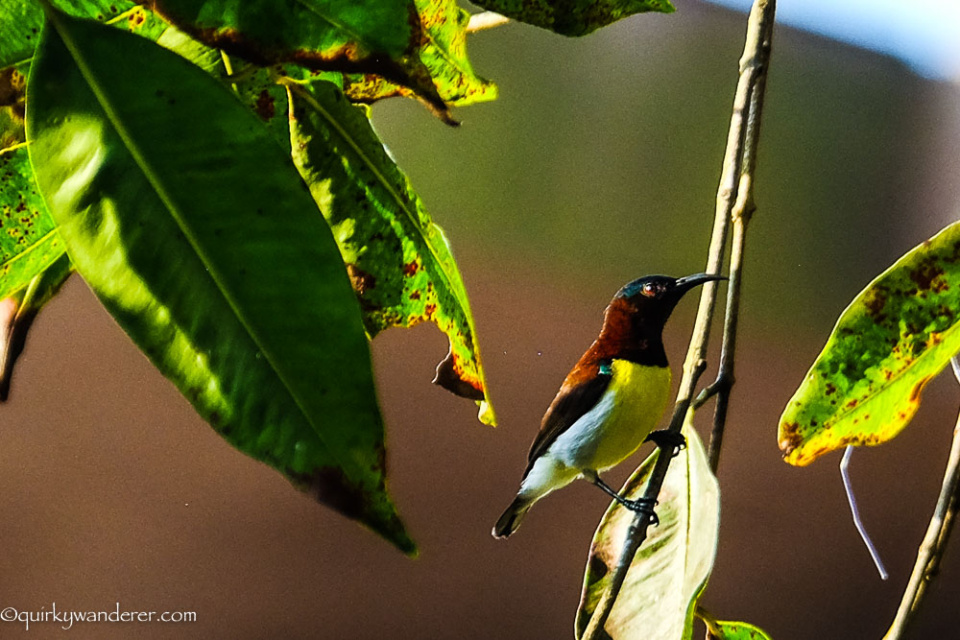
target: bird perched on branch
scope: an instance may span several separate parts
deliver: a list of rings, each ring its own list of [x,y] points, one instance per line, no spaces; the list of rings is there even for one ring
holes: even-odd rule
[[[671,384],[671,375],[662,340],[662,331],[673,309],[687,291],[706,282],[725,279],[718,275],[697,274],[677,279],[659,275],[647,276],[628,283],[615,296],[606,309],[601,333],[566,377],[558,393],[543,417],[540,430],[532,445],[518,494],[493,527],[493,537],[506,538],[516,531],[524,515],[540,498],[582,476],[628,508],[653,514],[651,503],[642,499],[628,501],[601,480],[599,473],[615,466],[633,453],[648,439],[670,448],[683,446],[682,436],[664,431],[653,432],[668,403]]]

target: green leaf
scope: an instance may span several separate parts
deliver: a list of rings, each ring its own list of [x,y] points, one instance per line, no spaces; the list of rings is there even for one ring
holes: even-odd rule
[[[772,640],[770,636],[763,630],[755,626],[748,623],[735,621],[724,621],[716,620],[698,609],[697,615],[704,621],[710,633],[711,640]]]
[[[805,466],[824,453],[850,445],[876,445],[895,437],[909,422],[919,406],[922,389],[960,349],[960,223],[955,223],[902,257],[858,295],[840,317],[826,345],[784,411],[780,421],[778,441],[788,463]]]
[[[0,68],[19,63],[31,57],[36,49],[43,24],[43,12],[39,3],[34,0],[0,0]],[[102,22],[110,20],[136,6],[131,0],[53,0],[52,4],[61,10],[74,16],[95,19]],[[130,25],[136,26],[135,19]]]
[[[218,78],[225,79],[228,73],[225,69],[224,57],[219,50],[207,46],[173,26],[166,28],[156,41],[161,46],[177,53],[205,71]]]
[[[467,56],[466,47],[467,27],[470,18],[469,13],[457,6],[455,0],[415,0],[422,26],[415,53],[429,72],[440,96],[444,101],[454,106],[462,106],[497,99],[496,85],[476,75]],[[373,74],[347,74],[339,84],[347,96],[354,102],[370,103],[384,98],[397,96],[412,97],[414,92],[403,86]]]
[[[175,27],[168,27],[157,40],[158,44],[182,56],[220,80],[234,91],[241,100],[264,122],[274,135],[275,139],[289,154],[290,144],[286,92],[283,86],[277,84],[278,71],[238,61],[232,61],[218,50],[208,47]]]
[[[362,307],[367,331],[372,336],[389,327],[409,327],[423,321],[433,321],[450,339],[450,355],[440,364],[436,382],[463,397],[475,399],[481,406],[481,419],[491,424],[495,420],[486,400],[485,386],[474,327],[465,288],[443,231],[434,223],[401,170],[393,163],[370,125],[363,108],[351,105],[336,87],[326,82],[313,83],[309,90],[293,83],[289,86],[291,145],[295,162],[314,199],[330,225]]]
[[[428,70],[441,97],[447,102],[459,106],[497,99],[497,89],[495,85],[477,76],[474,72],[466,52],[467,27],[470,19],[469,13],[458,6],[455,0],[415,0],[422,26],[418,52],[421,61]]]
[[[611,639],[675,640],[690,637],[695,604],[711,572],[716,552],[719,523],[719,488],[716,478],[710,469],[702,443],[689,422],[693,415],[690,411],[683,433],[688,445],[671,463],[661,490],[656,511],[660,521],[659,526],[649,528],[647,538],[636,554],[604,629]],[[580,604],[576,620],[576,637],[582,637],[598,602],[608,587],[634,514],[614,502],[602,519],[591,546]],[[628,480],[621,493],[632,499],[642,497],[657,457],[657,451],[647,458]]]
[[[27,133],[37,181],[77,269],[112,315],[164,375],[171,379],[202,416],[235,447],[276,468],[318,500],[366,524],[406,551],[415,550],[385,491],[383,426],[376,400],[369,351],[357,303],[331,235],[291,161],[258,119],[215,79],[182,58],[140,37],[52,12],[28,85]]]
[[[27,335],[38,313],[56,294],[72,273],[72,266],[68,257],[64,254],[42,273],[34,277],[26,288],[7,298],[0,301],[0,402],[7,400],[14,368],[24,348]]]
[[[12,294],[26,287],[32,279],[52,265],[66,251],[63,242],[56,232],[55,224],[38,192],[26,145],[0,151],[0,299],[8,298]]]
[[[671,13],[676,10],[669,0],[476,0],[474,4],[516,20],[545,28],[566,36],[582,36],[621,19],[637,13],[650,12]]]
[[[439,112],[446,113],[446,108],[417,52],[422,27],[412,0],[250,0],[239,3],[228,0],[155,0],[151,6],[167,20],[199,41],[261,66],[290,62],[313,70],[374,74],[409,88],[422,97]]]

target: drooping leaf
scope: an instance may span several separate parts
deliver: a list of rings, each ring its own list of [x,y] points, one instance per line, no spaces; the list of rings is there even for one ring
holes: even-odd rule
[[[439,366],[436,382],[464,397],[476,400],[481,406],[481,419],[491,424],[495,420],[486,400],[486,389],[472,318],[464,285],[443,231],[434,223],[403,173],[392,161],[368,122],[364,109],[351,105],[335,86],[318,81],[309,88],[290,85],[292,157],[332,229],[364,313],[365,326],[371,337],[389,327],[409,327],[423,321],[433,321],[450,339],[450,354]]]
[[[895,437],[909,422],[919,406],[921,393],[927,382],[939,373],[960,349],[960,223],[955,223],[905,255],[864,289],[842,313],[828,341],[784,411],[780,421],[778,441],[788,463],[805,466],[824,453],[850,445],[876,445]]]
[[[474,4],[516,20],[542,27],[566,36],[582,36],[633,14],[647,12],[673,13],[676,9],[669,0],[476,0]]]
[[[409,88],[443,114],[447,109],[417,51],[423,29],[412,0],[255,0],[239,3],[228,0],[151,0],[150,5],[167,20],[199,41],[256,64],[266,66],[277,63],[294,63],[310,69],[376,75]]]
[[[476,75],[468,58],[466,50],[467,25],[469,21],[469,13],[457,6],[455,0],[415,0],[422,27],[415,53],[429,72],[440,96],[444,101],[454,106],[462,106],[497,99],[496,85]],[[413,97],[413,93],[409,88],[374,74],[347,74],[340,84],[345,94],[354,102],[371,103],[384,98],[398,96]]]
[[[604,628],[610,639],[676,640],[690,638],[695,605],[712,569],[716,551],[719,523],[719,487],[715,476],[711,471],[699,436],[688,422],[682,430],[688,445],[671,463],[660,493],[656,511],[661,524],[648,529],[647,538],[636,554]],[[608,587],[634,514],[614,502],[602,519],[591,546],[580,604],[576,620],[576,637],[582,636],[603,593]],[[621,493],[632,499],[642,496],[658,455],[655,451],[629,478]]]
[[[53,264],[66,250],[38,191],[30,161],[28,150],[24,145],[0,151],[0,299],[6,298],[27,286],[35,277]]]
[[[0,403],[8,399],[14,367],[23,351],[28,333],[41,309],[54,297],[72,273],[72,266],[67,255],[64,254],[49,267],[31,280],[29,285],[12,296],[0,301]]]
[[[276,468],[318,500],[366,524],[409,553],[415,550],[385,491],[383,428],[374,389],[369,350],[358,307],[333,238],[290,160],[257,118],[214,78],[182,58],[140,37],[52,12],[28,85],[27,135],[39,185],[77,269],[112,315],[164,375],[171,379],[202,416],[233,446]]]

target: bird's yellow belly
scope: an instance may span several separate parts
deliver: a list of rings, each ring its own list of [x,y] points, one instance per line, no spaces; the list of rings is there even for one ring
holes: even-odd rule
[[[614,360],[612,365],[613,373],[609,387],[595,408],[575,423],[560,439],[568,440],[560,446],[562,462],[572,467],[602,471],[616,465],[636,451],[659,422],[670,397],[671,375],[669,367],[644,366],[623,360]]]

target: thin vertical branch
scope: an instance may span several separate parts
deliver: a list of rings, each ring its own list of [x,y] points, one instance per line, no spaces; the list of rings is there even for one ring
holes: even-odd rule
[[[939,497],[924,538],[918,550],[918,556],[894,620],[883,640],[897,640],[903,636],[907,627],[918,611],[928,585],[939,573],[940,564],[960,503],[958,492],[960,485],[960,415],[954,429],[952,444]],[[960,382],[960,367],[955,357],[952,362],[955,374]]]
[[[745,45],[739,68],[740,73],[722,169],[706,269],[707,273],[720,273],[731,219],[744,221],[740,226],[743,231],[749,214],[734,215],[735,210],[752,211],[752,180],[766,72],[768,68],[776,0],[755,0],[748,21]],[[714,281],[703,286],[697,316],[683,369],[683,373],[669,431],[679,433],[692,400],[697,383],[706,366],[705,356],[712,317],[719,289]],[[644,513],[636,513],[632,520],[608,588],[601,596],[583,636],[583,640],[597,640],[604,635],[603,628],[609,616],[637,550],[646,538],[650,517]],[[671,460],[671,455],[659,455],[643,496],[654,501],[658,496]],[[742,232],[738,258],[742,261]],[[731,360],[733,351],[727,350]]]
[[[776,8],[772,6],[770,20],[763,23],[759,43],[761,48],[758,55],[749,60],[744,56],[744,63],[756,65],[754,81],[749,90],[749,105],[743,137],[743,153],[736,202],[731,212],[732,234],[729,279],[720,362],[717,379],[698,399],[695,405],[699,408],[713,393],[717,393],[708,457],[711,469],[716,473],[718,466],[730,396],[735,379],[735,354],[738,331],[738,323],[747,228],[756,209],[753,192],[753,186],[767,73],[772,45],[773,14]]]

